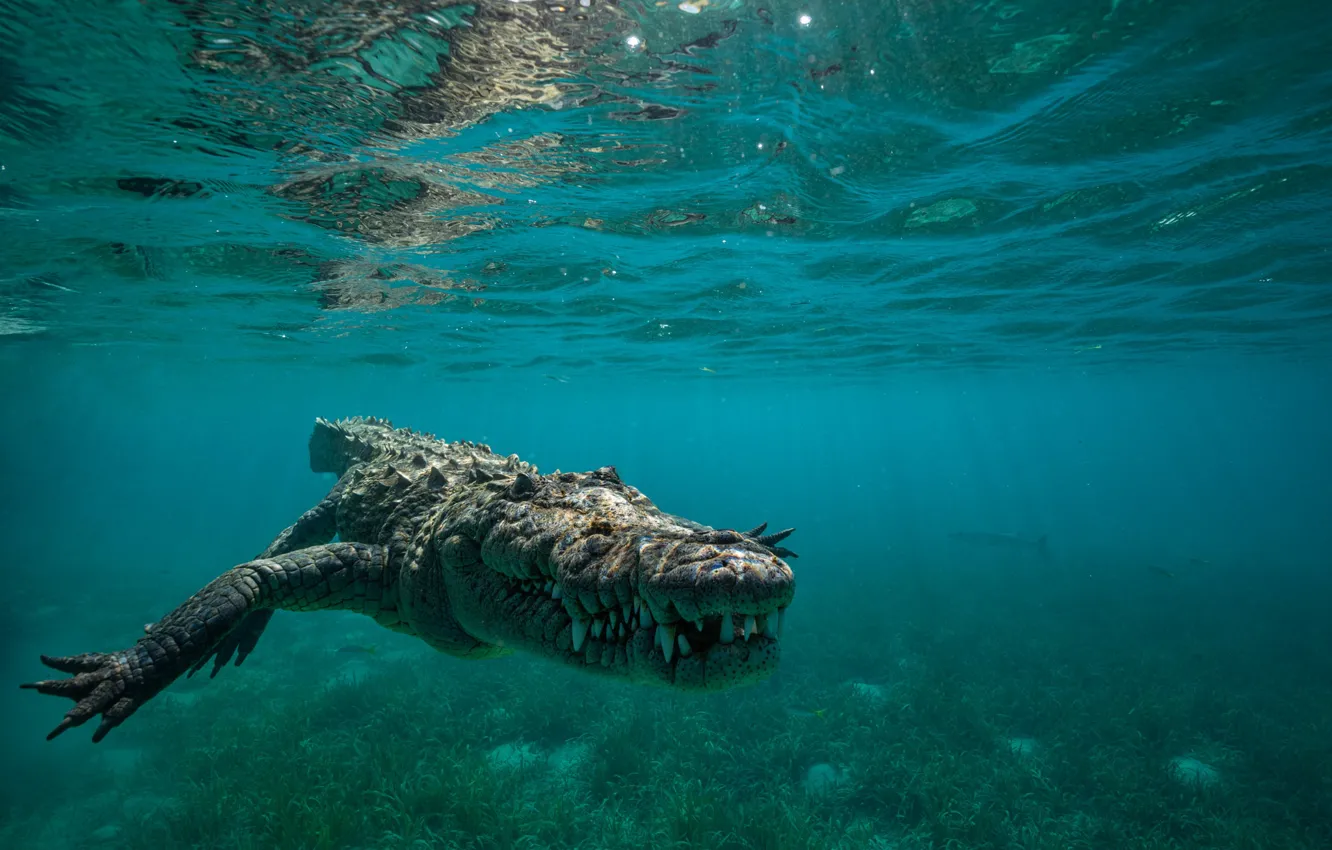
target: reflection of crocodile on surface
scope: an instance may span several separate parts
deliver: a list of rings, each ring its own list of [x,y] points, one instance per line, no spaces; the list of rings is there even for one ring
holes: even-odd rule
[[[417,637],[437,650],[462,658],[487,659],[518,650],[625,681],[688,690],[720,690],[765,678],[775,670],[785,613],[794,596],[794,576],[783,559],[794,555],[780,545],[791,530],[765,535],[763,525],[750,531],[718,530],[664,512],[607,466],[588,473],[539,473],[533,465],[467,441],[448,443],[373,418],[317,421],[309,445],[311,470],[338,474],[339,481],[323,500],[281,533],[259,557],[225,572],[157,623],[128,650],[42,658],[42,662],[73,677],[23,685],[42,693],[72,698],[77,702],[48,738],[101,715],[96,742],[181,675],[213,662],[214,675],[233,658],[238,665],[251,653],[275,610],[346,610],[368,615],[385,627]]]
[[[410,305],[429,306],[453,302],[461,298],[471,299],[473,306],[479,302],[476,296],[487,288],[485,284],[473,278],[456,279],[421,266],[400,263],[380,264],[367,261],[345,260],[322,263],[312,287],[319,292],[320,308],[331,311],[377,312]]]
[[[390,4],[374,0],[223,2],[198,0],[184,11],[196,38],[190,60],[200,67],[250,84],[230,96],[258,117],[278,117],[276,98],[317,113],[321,106],[351,111],[326,116],[337,125],[363,117],[372,128],[407,138],[433,137],[467,127],[505,109],[555,101],[570,91],[579,68],[572,55],[605,39],[627,20],[615,3],[593,0],[586,6],[487,0],[419,0]],[[260,101],[252,83],[262,83],[273,96],[269,101]]]
[[[314,4],[288,0],[253,3],[209,2],[189,4],[185,12],[196,43],[186,61],[212,75],[206,96],[225,113],[247,118],[244,125],[229,122],[234,141],[243,145],[248,133],[260,146],[284,151],[294,146],[321,159],[341,159],[345,152],[327,150],[329,140],[352,148],[373,139],[382,144],[450,136],[505,110],[606,96],[585,74],[597,47],[632,25],[614,2],[592,0],[588,6],[484,0],[384,4],[376,0],[345,0]],[[282,132],[300,137],[273,141]]]
[[[179,123],[240,146],[283,153],[286,175],[275,191],[292,203],[284,213],[321,227],[390,247],[422,247],[501,226],[506,216],[537,224],[515,209],[475,214],[474,203],[497,204],[496,192],[549,183],[575,173],[635,168],[634,163],[667,164],[660,151],[670,133],[637,154],[607,157],[605,137],[551,134],[538,143],[519,134],[474,150],[426,154],[431,170],[404,163],[404,145],[455,135],[505,111],[618,104],[608,122],[669,121],[685,113],[680,105],[650,102],[660,97],[677,99],[721,87],[733,91],[758,73],[803,92],[806,86],[831,86],[852,104],[871,86],[905,100],[986,108],[1088,59],[1111,25],[1094,9],[1071,10],[1054,23],[1017,25],[1004,7],[898,0],[863,11],[864,33],[850,28],[830,33],[816,68],[772,50],[730,51],[712,68],[701,57],[728,39],[774,30],[774,18],[762,8],[734,7],[733,14],[697,16],[697,25],[668,30],[686,40],[638,47],[645,61],[626,63],[625,37],[640,32],[654,11],[607,0],[521,2],[516,0],[409,0],[391,5],[372,0],[183,0],[178,4],[191,35],[184,59],[209,77],[198,89],[212,108]],[[732,211],[669,210],[671,216],[707,222],[702,231],[742,229],[756,224],[803,234],[810,226],[801,202],[784,204],[767,185]],[[845,157],[857,169],[891,156],[895,162],[936,155],[937,144],[926,126],[908,127]],[[799,170],[817,160],[818,187],[847,168],[819,158],[808,140],[782,138],[759,158]],[[635,214],[590,214],[609,232],[638,232],[658,224],[647,210]],[[338,200],[323,190],[333,183],[347,196]],[[1057,22],[1066,33],[1044,33]],[[471,156],[471,169],[456,167]]]
[[[517,3],[507,0],[402,3],[391,7],[367,0],[347,0],[311,7],[288,0],[255,4],[193,3],[185,11],[196,41],[188,61],[215,76],[207,96],[219,113],[246,117],[212,129],[232,141],[299,155],[287,178],[270,191],[288,202],[286,216],[388,247],[422,247],[501,226],[500,213],[477,213],[475,207],[504,204],[503,195],[605,167],[624,168],[664,161],[650,152],[634,154],[637,144],[546,133],[507,138],[421,165],[395,155],[392,150],[417,140],[448,137],[504,111],[530,107],[624,102],[625,97],[607,91],[589,76],[600,46],[632,29],[633,23],[615,2]],[[623,120],[674,119],[681,110],[634,102]],[[378,149],[350,160],[349,151],[373,142]],[[645,71],[646,79],[661,76],[661,71]]]
[[[445,242],[500,225],[499,215],[482,210],[503,205],[507,194],[557,178],[590,170],[588,165],[563,151],[563,141],[554,134],[539,135],[490,145],[479,151],[452,154],[447,160],[426,165],[389,157],[379,157],[364,164],[334,163],[303,169],[295,176],[269,191],[291,204],[285,216],[389,247],[418,247]]]
[[[475,214],[440,216],[434,214],[443,210],[480,207],[502,203],[498,197],[463,190],[450,183],[433,180],[419,168],[375,164],[371,166],[332,166],[309,171],[270,190],[276,195],[299,209],[288,213],[289,217],[369,241],[393,247],[428,245],[455,239],[492,226],[489,217]]]

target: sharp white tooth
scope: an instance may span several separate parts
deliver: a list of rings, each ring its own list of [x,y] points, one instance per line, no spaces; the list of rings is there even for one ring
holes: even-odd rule
[[[743,639],[747,641],[755,631],[756,627],[756,618],[752,615],[748,615],[744,622],[744,628]]]
[[[611,608],[609,616],[609,623],[612,628],[618,626],[620,619],[620,610],[617,608]]]
[[[658,642],[663,652],[666,662],[669,663],[672,659],[675,648],[676,635],[675,634],[675,627],[662,624],[657,626],[657,634]]]
[[[548,595],[552,594],[555,587],[555,585],[553,581],[548,580],[544,583],[543,588],[544,592]]]
[[[778,623],[779,617],[776,613],[767,615],[763,618],[762,631],[763,637],[775,640],[778,636]]]
[[[605,625],[605,620],[599,618],[593,621],[591,632],[593,637],[599,640],[602,638]]]
[[[628,622],[635,616],[636,612],[633,605],[626,601],[622,606],[622,616],[625,621]]]
[[[650,612],[646,606],[643,606],[639,613],[639,624],[641,628],[648,628],[654,624],[654,620]]]
[[[618,640],[624,640],[628,632],[628,628],[625,623],[621,622],[618,628],[617,635]]]
[[[719,639],[721,643],[728,644],[732,643],[734,638],[734,626],[732,613],[728,610],[724,615],[722,619]]]
[[[692,650],[684,634],[679,634],[677,637],[677,644],[678,650],[682,658],[688,657],[692,654]]]
[[[591,621],[582,618],[574,617],[572,625],[572,633],[573,649],[576,653],[581,650],[586,639]]]
[[[562,586],[555,584],[551,591],[551,595],[553,599],[558,600],[562,599],[563,593]]]
[[[697,618],[693,624],[698,631],[702,632],[704,625],[704,621],[702,617]]]

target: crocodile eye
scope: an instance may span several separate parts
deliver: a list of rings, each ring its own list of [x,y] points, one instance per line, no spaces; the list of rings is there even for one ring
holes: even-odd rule
[[[710,564],[707,568],[710,571],[714,571],[722,569],[726,566],[723,560],[719,560]]]

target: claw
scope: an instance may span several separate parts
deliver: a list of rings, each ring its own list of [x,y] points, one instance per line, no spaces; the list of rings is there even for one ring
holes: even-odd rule
[[[69,692],[78,690],[81,685],[76,677],[72,679],[56,680],[43,680],[38,682],[21,684],[20,689],[33,689],[45,695],[68,696],[75,699],[80,698]]]
[[[756,537],[759,543],[770,547],[790,536],[795,530],[795,528],[790,528],[767,535]]]
[[[102,653],[85,653],[80,655],[60,657],[41,655],[40,660],[44,665],[65,673],[78,673],[91,672],[98,669],[105,663],[106,655]]]
[[[754,537],[759,537],[767,527],[768,523],[764,522],[754,528],[744,533],[744,536],[753,538]]]
[[[72,720],[68,715],[45,737],[48,741],[52,740],[68,729],[78,725],[81,721]]]
[[[92,737],[92,743],[98,743],[113,729],[119,725],[137,709],[137,703],[132,698],[122,697],[103,713],[103,718]]]

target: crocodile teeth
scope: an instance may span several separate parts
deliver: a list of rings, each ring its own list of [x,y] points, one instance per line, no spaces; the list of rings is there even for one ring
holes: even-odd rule
[[[744,622],[744,628],[743,639],[747,641],[755,631],[756,627],[756,618],[752,615],[748,615]]]
[[[583,645],[586,639],[591,621],[582,618],[574,617],[572,624],[572,636],[573,650],[576,652],[581,651]]]
[[[620,619],[620,612],[619,608],[611,608],[609,615],[609,623],[612,628],[618,626]]]
[[[779,615],[775,614],[769,614],[763,618],[762,634],[766,638],[775,640],[778,636],[778,627]]]
[[[684,634],[679,634],[677,637],[677,645],[681,658],[688,657],[692,654],[692,650]]]
[[[591,629],[592,636],[598,640],[602,639],[605,626],[605,621],[601,619],[595,619]]]
[[[662,624],[657,626],[657,641],[661,648],[667,663],[670,663],[675,649],[676,640],[675,627]]]
[[[552,594],[555,588],[555,585],[553,581],[548,580],[544,583],[543,588],[544,592],[548,595]]]
[[[552,598],[556,600],[562,599],[563,595],[563,591],[562,586],[558,584],[554,584],[553,588],[550,592]]]
[[[721,624],[720,635],[719,639],[721,643],[726,644],[732,643],[734,638],[734,626],[732,613],[728,610],[723,616]]]
[[[645,606],[639,611],[639,626],[642,628],[648,628],[654,624],[654,619],[648,608]]]
[[[778,608],[777,617],[777,624],[776,628],[777,636],[780,638],[784,630],[784,622],[785,622],[787,607]]]

